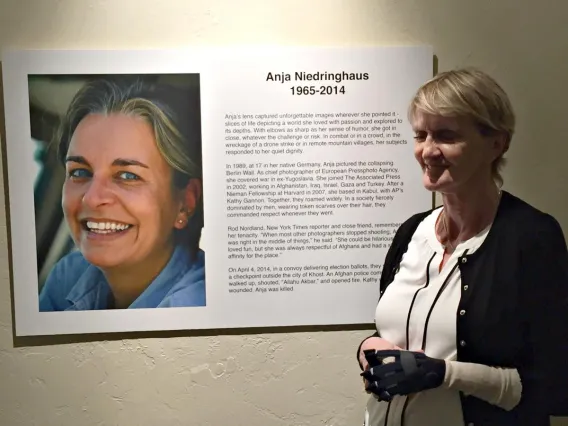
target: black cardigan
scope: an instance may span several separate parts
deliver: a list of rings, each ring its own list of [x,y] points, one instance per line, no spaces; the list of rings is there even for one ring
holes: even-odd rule
[[[521,401],[513,410],[507,411],[472,396],[461,395],[465,424],[479,426],[550,426],[549,416],[568,415],[568,302],[568,251],[562,230],[556,219],[503,190],[501,201],[493,224],[483,244],[474,253],[459,258],[462,286],[461,297],[457,311],[465,310],[464,316],[456,313],[457,329],[457,360],[499,367],[517,368],[523,387]],[[432,210],[412,215],[398,228],[386,256],[380,280],[381,295],[393,280],[402,257],[414,232],[420,223]]]

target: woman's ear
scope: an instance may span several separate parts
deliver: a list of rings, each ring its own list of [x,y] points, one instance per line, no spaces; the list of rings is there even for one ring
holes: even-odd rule
[[[184,199],[185,207],[190,214],[192,214],[196,208],[201,197],[202,191],[202,187],[201,180],[196,178],[192,178],[188,183],[185,189]]]
[[[510,144],[510,139],[508,135],[504,132],[500,132],[494,136],[493,139],[494,160],[504,155],[508,151]]]
[[[186,187],[182,191],[182,198],[180,210],[176,218],[176,222],[174,226],[179,229],[181,229],[185,227],[196,208],[201,197],[202,189],[201,180],[193,178],[188,183]]]

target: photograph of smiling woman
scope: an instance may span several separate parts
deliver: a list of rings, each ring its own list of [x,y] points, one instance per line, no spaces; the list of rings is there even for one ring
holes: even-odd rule
[[[200,112],[199,90],[161,84],[141,76],[116,76],[88,80],[72,99],[53,141],[60,164],[66,169],[61,194],[61,205],[65,222],[74,246],[72,250],[59,259],[51,269],[40,292],[40,311],[51,311],[206,306],[204,253],[199,246],[203,221]]]

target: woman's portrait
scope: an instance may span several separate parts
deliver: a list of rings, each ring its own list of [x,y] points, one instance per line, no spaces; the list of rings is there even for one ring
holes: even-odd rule
[[[206,306],[204,251],[199,246],[203,223],[203,209],[199,75],[30,76],[30,106],[32,135],[38,146],[36,161],[38,165],[35,193],[39,280],[39,308],[42,312],[55,311],[181,307]],[[61,93],[59,104],[51,99]]]
[[[565,363],[568,356],[568,253],[565,237],[557,219],[504,188],[505,156],[512,145],[517,120],[508,94],[493,77],[478,69],[468,68],[443,72],[423,84],[410,101],[408,116],[414,135],[414,158],[421,173],[424,190],[439,193],[442,205],[427,211],[419,211],[404,220],[398,229],[385,258],[380,283],[380,297],[374,313],[376,332],[358,345],[357,355],[365,390],[369,395],[364,417],[364,426],[439,426],[443,425],[550,426],[550,417],[568,414],[568,376]]]

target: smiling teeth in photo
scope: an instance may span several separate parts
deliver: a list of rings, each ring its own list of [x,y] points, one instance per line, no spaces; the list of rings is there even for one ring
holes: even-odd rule
[[[128,229],[131,225],[117,223],[111,222],[99,222],[87,221],[86,225],[89,231],[104,234],[122,231]]]

